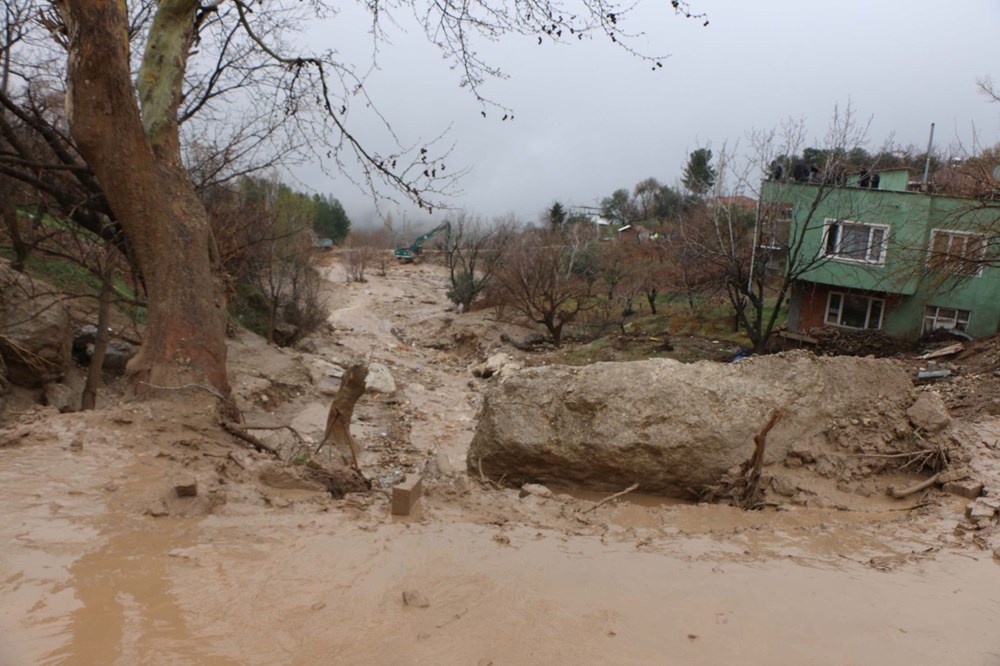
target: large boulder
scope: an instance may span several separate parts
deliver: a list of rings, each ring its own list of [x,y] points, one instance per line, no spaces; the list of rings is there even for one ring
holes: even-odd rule
[[[582,367],[551,366],[525,369],[486,391],[467,461],[469,471],[517,485],[532,482],[611,491],[638,482],[644,492],[691,498],[718,481],[727,470],[750,458],[754,437],[767,420],[772,409],[782,408],[784,414],[767,437],[767,462],[782,460],[793,446],[800,448],[828,441],[823,431],[846,418],[862,427],[891,412],[898,420],[912,401],[912,385],[904,369],[890,361],[849,357],[818,358],[800,351],[727,364],[704,362],[685,364],[663,358],[626,363],[600,363]]]
[[[15,271],[4,265],[0,265],[0,291],[4,295],[0,300],[0,361],[6,369],[7,378],[14,384],[30,388],[37,388],[59,380],[70,367],[72,339],[69,314],[52,288]]]

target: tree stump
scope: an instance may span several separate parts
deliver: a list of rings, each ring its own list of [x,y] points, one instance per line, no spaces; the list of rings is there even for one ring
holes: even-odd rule
[[[365,391],[368,369],[366,364],[356,363],[349,366],[342,379],[341,385],[330,406],[324,437],[316,452],[326,446],[333,447],[335,457],[340,456],[339,462],[358,471],[358,456],[360,452],[350,432],[350,426],[355,404]]]

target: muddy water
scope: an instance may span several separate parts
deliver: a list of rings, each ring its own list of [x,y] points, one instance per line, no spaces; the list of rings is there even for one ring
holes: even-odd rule
[[[475,664],[486,658],[496,664],[716,664],[720,663],[831,664],[1000,664],[1000,600],[990,582],[1000,571],[990,559],[943,551],[887,573],[798,544],[800,557],[742,561],[732,544],[699,537],[635,541],[577,536],[520,528],[503,530],[471,524],[375,524],[363,529],[334,515],[309,516],[285,514],[149,521],[148,527],[100,539],[51,580],[41,562],[4,560],[4,600],[9,598],[11,568],[22,574],[21,589],[53,585],[67,594],[62,604],[45,600],[51,632],[41,635],[6,613],[15,656],[4,663],[155,664]],[[429,608],[410,608],[401,602],[404,589],[418,589],[430,600]]]
[[[0,608],[2,664],[478,664],[652,664],[656,663],[879,664],[1000,664],[1000,588],[993,584],[1000,570],[990,558],[970,551],[934,549],[934,534],[923,535],[900,514],[798,511],[746,514],[723,507],[638,503],[606,508],[611,528],[603,536],[560,529],[484,524],[462,519],[462,507],[443,507],[430,498],[423,520],[393,523],[383,502],[357,515],[306,507],[277,511],[239,503],[206,518],[153,518],[142,515],[140,497],[160,483],[157,459],[120,451],[115,441],[74,451],[63,440],[0,450]],[[405,607],[401,598],[405,589],[419,589],[431,602],[428,608]]]

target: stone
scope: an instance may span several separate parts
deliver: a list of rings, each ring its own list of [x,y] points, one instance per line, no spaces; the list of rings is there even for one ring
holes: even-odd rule
[[[374,392],[386,394],[394,393],[397,389],[396,384],[390,370],[386,365],[379,363],[370,363],[368,367],[368,372],[365,385],[368,392]]]
[[[912,401],[912,384],[906,370],[891,361],[853,357],[817,357],[801,351],[749,358],[737,364],[702,362],[687,364],[664,358],[622,363],[597,363],[579,367],[549,366],[526,368],[502,382],[485,389],[466,463],[470,474],[478,476],[480,466],[487,477],[516,486],[535,483],[613,492],[637,482],[645,493],[693,499],[707,486],[718,484],[726,470],[747,460],[753,451],[753,439],[773,409],[784,408],[784,415],[768,434],[765,464],[783,461],[791,450],[826,447],[828,424],[839,415],[870,413],[873,404],[902,417],[904,406]]]
[[[145,510],[144,513],[152,517],[163,517],[169,515],[169,511],[165,503],[161,497],[151,503]]]
[[[984,487],[982,483],[968,480],[963,480],[959,481],[953,481],[947,482],[942,485],[942,491],[970,499],[977,499],[982,493]]]
[[[925,392],[920,395],[910,408],[905,412],[911,423],[915,428],[923,429],[930,433],[938,432],[948,426],[952,420],[943,400],[937,393]]]
[[[501,352],[490,356],[486,361],[469,367],[473,376],[485,379],[495,376],[502,378],[509,376],[523,367],[521,363],[515,361],[506,353]]]
[[[131,343],[121,340],[108,340],[106,348],[102,369],[120,375],[124,374],[129,360],[138,352],[138,348]],[[94,347],[98,330],[96,326],[88,324],[80,328],[76,333],[72,341],[72,353],[75,360],[82,366],[87,366],[94,351]]]
[[[449,457],[445,452],[437,452],[435,459],[439,473],[444,476],[451,476],[455,474],[456,470]]]
[[[411,512],[421,496],[422,490],[422,479],[421,475],[409,474],[405,480],[393,486],[392,490],[391,511],[393,515],[402,516],[408,516]]]
[[[420,591],[413,589],[403,590],[402,597],[405,606],[420,608],[426,608],[430,606],[429,600]]]
[[[108,342],[102,367],[105,371],[112,372],[119,375],[123,375],[126,371],[128,362],[137,354],[138,348],[130,343],[119,340],[112,340]]]
[[[528,496],[535,496],[545,498],[549,498],[553,497],[553,492],[548,488],[540,484],[526,484],[521,487],[519,494],[519,497],[523,499]]]
[[[189,475],[177,479],[174,484],[174,491],[178,497],[195,497],[198,493],[198,486],[196,477]]]
[[[984,498],[980,498],[966,506],[966,517],[975,524],[984,520],[990,520],[996,515],[997,509],[984,501]]]
[[[770,478],[770,489],[776,494],[781,496],[790,498],[794,496],[798,490],[798,489],[795,485],[785,478],[780,476],[774,476]]]
[[[10,269],[6,263],[0,263],[0,320],[0,367],[5,367],[7,377],[11,383],[28,388],[38,388],[61,379],[70,367],[72,356],[72,339],[69,313],[52,287]]]
[[[78,411],[80,407],[80,396],[70,387],[62,383],[50,383],[45,385],[43,391],[46,405],[54,407],[62,413]]]
[[[293,343],[297,338],[299,334],[299,328],[293,324],[285,322],[280,322],[274,326],[272,333],[273,340],[279,347],[285,347]]]

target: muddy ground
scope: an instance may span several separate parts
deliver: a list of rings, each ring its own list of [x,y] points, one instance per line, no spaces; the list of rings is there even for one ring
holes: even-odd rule
[[[355,357],[387,365],[398,390],[367,393],[358,404],[353,432],[363,447],[362,468],[385,486],[416,470],[425,474],[425,494],[417,516],[393,518],[386,489],[336,500],[219,431],[210,412],[155,403],[125,403],[82,415],[14,403],[0,445],[0,664],[772,664],[1000,664],[1000,589],[991,532],[971,530],[963,517],[968,500],[934,490],[898,501],[878,492],[846,498],[833,487],[804,503],[785,503],[748,513],[723,505],[702,505],[631,494],[617,502],[598,504],[605,494],[507,490],[466,475],[464,462],[485,380],[472,377],[468,366],[501,349],[529,366],[558,361],[557,352],[520,352],[500,340],[527,336],[527,329],[494,320],[490,310],[461,316],[447,311],[441,270],[431,265],[396,267],[364,284],[347,284],[337,263],[328,266],[332,329],[293,350],[275,350],[247,333],[232,342],[232,386],[249,428],[295,459],[320,438],[338,369]],[[953,427],[956,439],[994,495],[1000,487],[1000,418],[969,409]],[[178,498],[174,486],[197,482],[196,497]],[[405,605],[402,593],[416,590],[427,604]],[[884,485],[915,480],[895,475],[877,480]],[[292,424],[302,441],[280,426]]]

